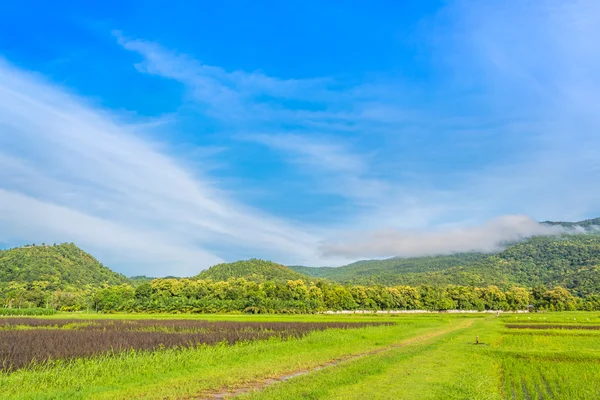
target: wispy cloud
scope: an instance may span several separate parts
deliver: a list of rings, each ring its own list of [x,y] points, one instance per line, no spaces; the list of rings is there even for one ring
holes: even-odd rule
[[[388,185],[383,181],[370,176],[369,160],[372,156],[354,151],[337,139],[294,134],[257,134],[243,136],[244,140],[260,143],[280,153],[283,159],[294,164],[306,174],[319,177],[315,182],[314,178],[312,184],[315,190],[331,193],[362,203],[372,201],[378,201],[384,192],[390,189]]]
[[[34,76],[22,72],[3,61],[0,65],[0,136],[1,206],[0,218],[3,228],[0,240],[74,241],[103,255],[107,261],[122,261],[122,254],[127,251],[131,270],[141,271],[137,263],[144,263],[144,269],[150,274],[191,274],[222,260],[232,248],[247,256],[266,248],[271,254],[301,261],[314,254],[315,237],[304,229],[245,206],[230,198],[201,175],[203,171],[188,171],[154,145],[134,134],[139,127],[126,125],[104,111],[97,109]],[[150,260],[155,267],[147,265]]]
[[[143,61],[135,65],[140,72],[161,76],[183,82],[189,89],[189,94],[194,101],[205,107],[204,112],[214,117],[227,120],[229,123],[255,121],[265,121],[272,118],[275,112],[280,113],[281,117],[288,118],[297,114],[297,118],[310,113],[312,119],[320,120],[336,118],[336,114],[322,111],[294,110],[281,105],[281,101],[289,100],[314,102],[318,98],[320,102],[335,94],[327,89],[332,82],[326,78],[304,79],[281,79],[268,76],[258,71],[248,72],[239,70],[227,71],[223,68],[202,63],[185,54],[168,50],[156,43],[126,37],[119,31],[113,32],[122,47],[143,56]]]
[[[162,233],[149,230],[145,230],[105,218],[96,217],[70,208],[49,203],[21,194],[0,189],[0,212],[2,221],[9,239],[19,239],[40,243],[45,242],[60,242],[66,240],[72,240],[83,246],[88,246],[100,252],[106,257],[115,261],[122,265],[143,263],[145,270],[149,273],[165,274],[170,270],[180,273],[193,273],[198,267],[196,263],[201,265],[205,263],[213,264],[222,261],[219,257],[195,247],[187,246],[183,243],[175,243]]]

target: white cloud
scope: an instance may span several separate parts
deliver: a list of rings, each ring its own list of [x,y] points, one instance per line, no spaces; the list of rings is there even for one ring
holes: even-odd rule
[[[320,251],[326,256],[339,256],[351,258],[378,257],[389,257],[393,256],[410,257],[450,254],[464,252],[478,252],[489,253],[501,250],[506,243],[514,242],[534,236],[549,235],[555,235],[566,231],[560,227],[543,225],[526,216],[503,216],[490,221],[482,225],[462,227],[452,229],[421,231],[423,230],[403,231],[392,229],[349,234],[339,240],[323,244]]]
[[[384,182],[369,176],[369,155],[357,153],[335,139],[310,137],[294,134],[260,134],[256,135],[244,135],[242,139],[260,143],[270,148],[281,152],[284,159],[295,164],[306,173],[318,176],[318,180],[311,182],[312,187],[320,191],[335,194],[361,203],[377,201],[381,198],[382,194],[389,189],[388,185]]]
[[[269,147],[296,155],[291,159],[295,162],[313,167],[318,165],[321,169],[336,172],[355,174],[361,174],[365,172],[367,168],[365,160],[360,156],[351,152],[335,140],[331,139],[316,140],[305,136],[290,134],[268,135],[263,134],[259,135],[248,135],[244,139],[255,141],[263,144]]]
[[[118,31],[114,31],[118,41],[125,49],[143,55],[143,61],[135,65],[140,72],[166,77],[184,83],[189,89],[190,94],[194,101],[206,107],[203,111],[214,117],[224,119],[230,124],[252,120],[266,121],[272,119],[274,113],[279,113],[282,118],[300,118],[309,114],[312,119],[319,120],[337,118],[334,114],[326,112],[305,111],[299,112],[281,106],[272,99],[283,100],[289,99],[314,101],[317,97],[321,101],[335,94],[326,89],[331,80],[325,78],[305,79],[281,79],[268,76],[259,71],[249,72],[237,70],[227,71],[221,67],[204,64],[184,54],[168,50],[156,43],[128,38]]]
[[[3,225],[3,240],[17,239],[44,241],[61,240],[87,243],[107,259],[116,261],[115,253],[130,249],[129,259],[140,263],[130,268],[140,274],[149,258],[155,260],[153,274],[192,274],[228,256],[224,248],[234,248],[241,254],[253,255],[258,253],[298,262],[310,259],[314,253],[315,237],[304,229],[245,206],[229,198],[198,171],[191,173],[152,144],[134,135],[141,128],[124,124],[105,112],[97,110],[65,92],[5,63],[0,63],[0,187],[2,191],[0,221]]]
[[[0,240],[13,240],[18,239],[29,242],[48,243],[72,240],[85,248],[93,249],[106,254],[110,258],[122,265],[142,263],[147,274],[165,274],[172,270],[164,270],[166,262],[174,271],[191,273],[195,272],[196,265],[192,264],[190,271],[178,269],[191,263],[190,261],[197,260],[201,263],[216,264],[224,260],[210,253],[183,243],[177,243],[161,232],[145,231],[139,228],[106,219],[96,217],[65,207],[51,204],[20,194],[0,189],[0,218],[7,229],[0,233]]]

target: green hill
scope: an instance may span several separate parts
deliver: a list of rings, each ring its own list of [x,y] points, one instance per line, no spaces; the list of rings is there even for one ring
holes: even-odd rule
[[[547,287],[562,286],[579,295],[600,294],[600,235],[590,234],[566,235],[558,237],[536,237],[514,245],[499,253],[486,256],[477,261],[462,265],[421,272],[412,272],[396,274],[388,274],[382,273],[347,279],[345,282],[369,284],[374,283],[390,285],[404,284],[409,285],[429,284],[434,285],[472,285],[476,286],[497,285],[503,287],[508,287],[514,284],[529,287],[542,286]]]
[[[71,243],[71,244],[27,246],[0,251],[0,282],[16,282],[29,283],[35,281],[46,282],[50,287],[59,288],[64,288],[68,286],[78,286],[91,285],[98,286],[105,283],[110,285],[127,283],[126,277],[111,270],[103,265],[90,255]]]
[[[593,219],[576,223],[560,222],[548,222],[548,224],[561,225],[570,228],[577,226],[584,228],[589,233],[536,237],[510,246],[505,250],[495,254],[466,253],[447,256],[439,256],[361,261],[337,268],[314,268],[293,266],[292,269],[307,275],[351,284],[412,285],[428,284],[433,285],[496,285],[507,287],[513,284],[530,287],[541,286],[549,287],[562,286],[579,295],[600,294],[600,236],[596,228],[600,219]]]
[[[256,259],[251,259],[229,263],[225,263],[216,265],[202,272],[195,277],[199,279],[210,279],[214,281],[223,281],[232,278],[244,278],[251,281],[260,282],[268,280],[272,281],[303,280],[311,280],[311,278],[295,271],[285,266],[273,262]]]
[[[483,282],[506,284],[512,283],[532,287],[539,285],[548,286],[560,286],[568,288],[574,293],[582,295],[594,293],[600,293],[600,234],[579,234],[577,235],[565,235],[558,237],[536,237],[512,246],[498,254],[490,256],[480,262],[465,267],[461,270],[453,269],[444,271],[450,281],[460,281],[457,277],[471,274]]]
[[[298,266],[290,266],[290,268],[298,272],[314,277],[330,279],[335,281],[351,283],[376,284],[388,284],[391,282],[398,282],[398,277],[407,274],[437,271],[457,266],[462,266],[471,264],[484,259],[487,255],[476,253],[461,253],[461,254],[437,256],[406,258],[401,258],[397,257],[381,260],[366,260],[360,261],[344,266],[335,268],[329,267],[317,267],[317,268]]]

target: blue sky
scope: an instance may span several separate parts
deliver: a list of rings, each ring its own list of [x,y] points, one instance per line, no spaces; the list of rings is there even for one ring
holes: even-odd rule
[[[29,243],[73,241],[125,275],[190,275],[218,262],[258,256],[288,264],[338,265],[366,257],[407,256],[471,250],[492,251],[500,241],[546,232],[532,220],[577,220],[600,215],[600,160],[598,51],[595,38],[600,34],[600,4],[595,1],[506,1],[344,2],[158,2],[14,2],[0,5],[0,243],[4,248]]]

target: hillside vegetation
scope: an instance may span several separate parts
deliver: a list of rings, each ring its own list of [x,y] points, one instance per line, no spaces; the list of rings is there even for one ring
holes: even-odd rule
[[[282,265],[270,261],[266,261],[258,259],[251,259],[229,263],[224,263],[216,265],[198,274],[196,278],[205,280],[209,279],[215,281],[225,281],[231,278],[243,278],[250,281],[257,282],[271,281],[280,282],[291,280],[311,280],[311,278]]]
[[[543,286],[560,286],[570,289],[573,293],[583,295],[593,293],[600,293],[600,235],[594,234],[581,234],[579,235],[566,235],[558,237],[535,237],[525,242],[516,244],[496,255],[490,256],[479,263],[474,263],[459,270],[447,270],[445,275],[452,281],[456,281],[458,276],[471,274],[478,275],[477,281],[481,283],[513,283],[528,287]]]
[[[81,287],[88,285],[98,286],[103,284],[114,285],[127,282],[127,277],[115,272],[104,266],[92,256],[71,243],[70,244],[27,246],[0,251],[0,282],[19,282],[28,283],[37,282],[42,286],[57,289],[61,289],[71,286]]]
[[[500,253],[489,255],[471,253],[443,256],[362,261],[338,268],[321,268],[291,267],[296,270],[312,276],[325,278],[340,282],[353,284],[416,285],[424,284],[433,285],[495,285],[507,287],[513,284],[529,287],[542,286],[547,287],[562,286],[579,295],[600,293],[600,234],[569,234],[560,236],[546,237],[535,237],[523,242],[515,244]]]
[[[335,268],[331,267],[318,267],[318,268],[299,266],[291,266],[290,268],[298,272],[314,277],[330,279],[335,281],[344,282],[355,282],[385,284],[389,282],[396,282],[399,276],[413,273],[417,273],[437,271],[453,267],[469,265],[487,257],[488,255],[477,253],[459,253],[461,254],[423,257],[403,258],[396,257],[382,260],[366,260],[360,261],[344,266]]]

